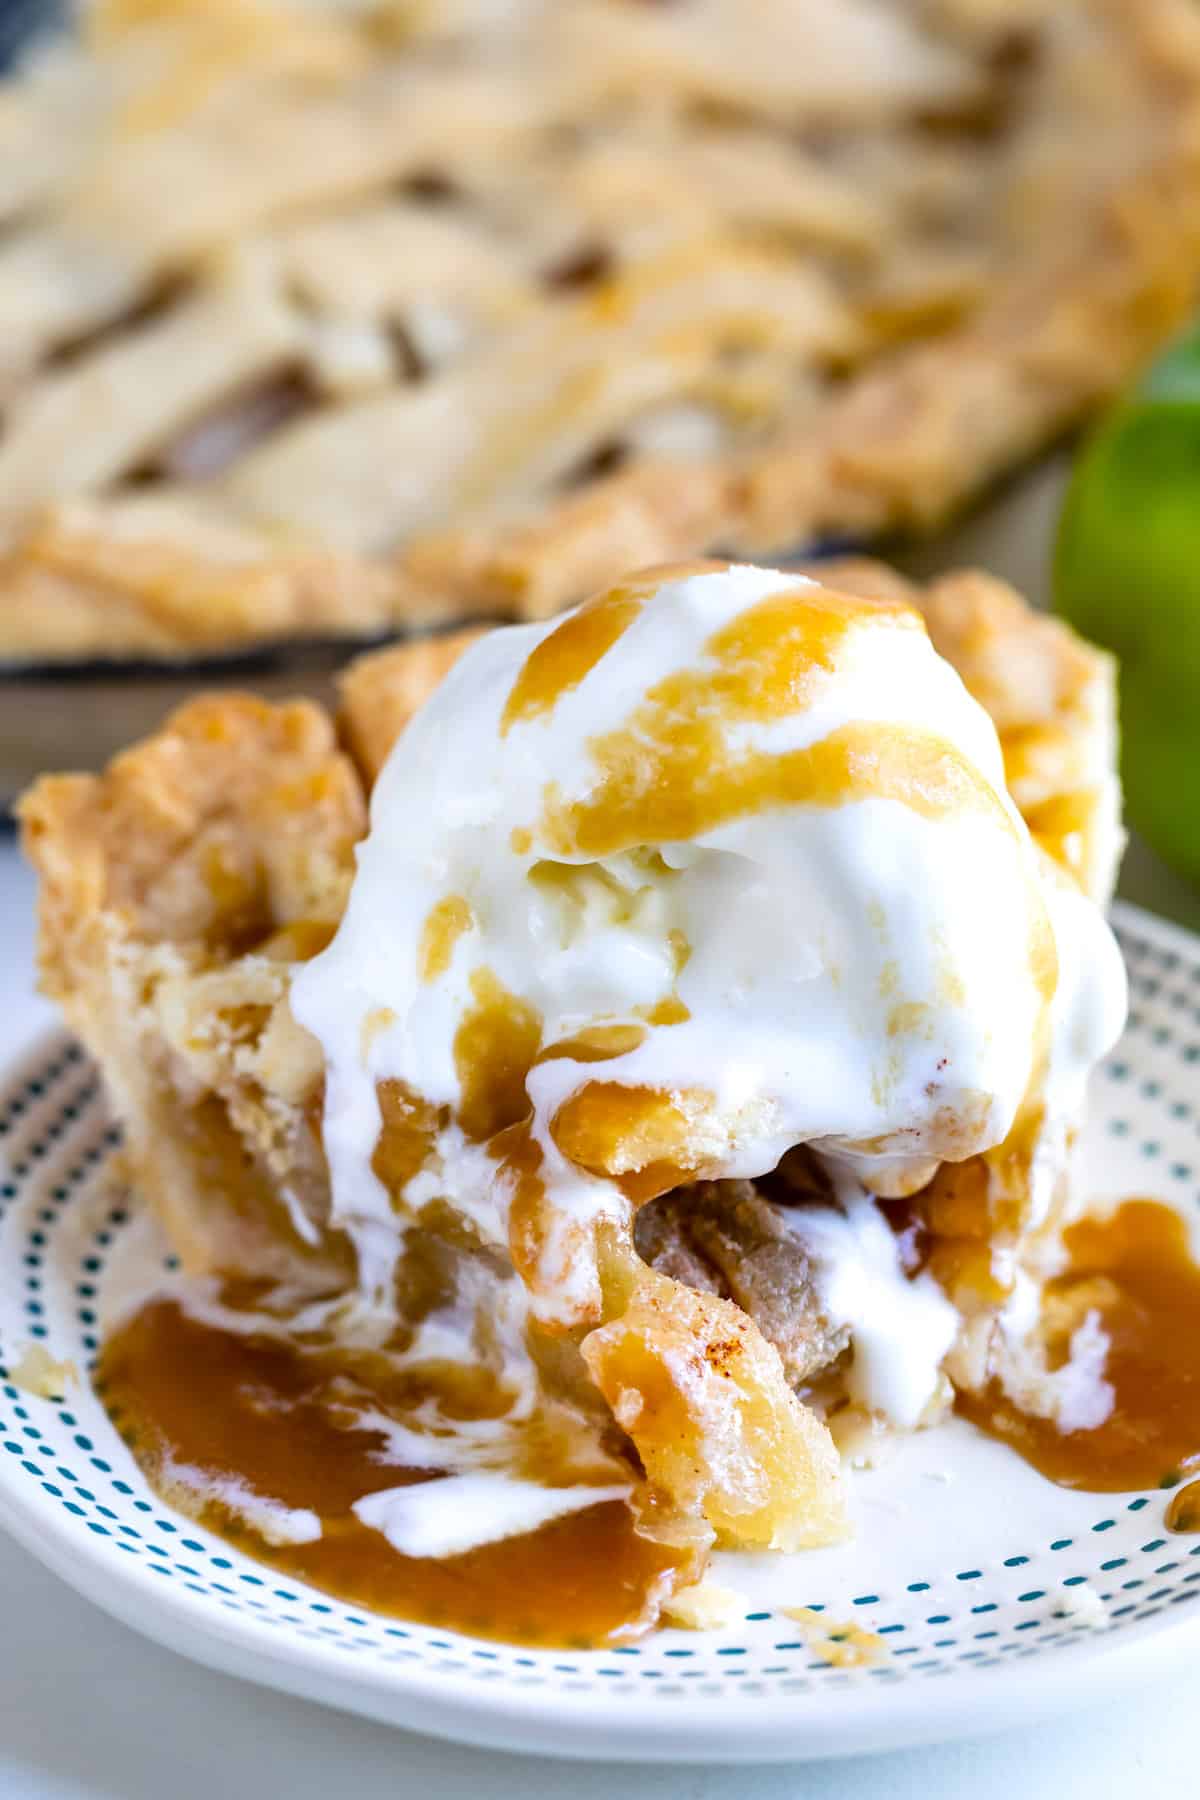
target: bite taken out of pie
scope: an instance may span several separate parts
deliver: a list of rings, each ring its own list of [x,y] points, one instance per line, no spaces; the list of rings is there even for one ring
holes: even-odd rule
[[[867,562],[823,566],[820,577],[701,562],[635,573],[554,623],[475,632],[378,653],[346,676],[343,718],[234,695],[196,700],[99,776],[45,777],[22,803],[25,845],[40,875],[41,978],[100,1065],[124,1131],[130,1181],[159,1215],[185,1270],[112,1327],[99,1372],[106,1398],[160,1489],[283,1568],[383,1609],[535,1641],[607,1641],[649,1625],[719,1545],[789,1550],[836,1541],[850,1530],[841,1464],[941,1418],[959,1396],[998,1394],[1025,1415],[1069,1431],[1103,1411],[1092,1294],[1041,1305],[1078,1203],[1070,1167],[1088,1073],[1121,1030],[1124,971],[1103,914],[1120,845],[1111,662],[985,575],[948,576],[923,592]]]
[[[361,0],[93,0],[71,35],[41,45],[0,93],[0,664],[191,657],[307,637],[353,639],[435,622],[544,617],[642,563],[715,550],[760,558],[934,524],[1114,394],[1192,307],[1200,268],[1200,26],[1192,0]]]

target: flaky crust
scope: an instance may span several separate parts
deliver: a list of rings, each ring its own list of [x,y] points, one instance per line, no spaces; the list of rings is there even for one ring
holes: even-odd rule
[[[322,1077],[318,1048],[291,1018],[286,998],[292,969],[330,937],[350,891],[353,846],[365,827],[365,800],[359,779],[322,711],[304,701],[274,707],[252,697],[231,694],[193,701],[179,710],[156,736],[116,758],[104,775],[44,776],[20,805],[24,848],[39,874],[39,967],[42,984],[99,1063],[125,1133],[127,1157],[135,1183],[154,1203],[178,1252],[190,1267],[293,1275],[297,1263],[317,1280],[345,1268],[346,1248],[327,1231],[328,1183],[315,1125]]]
[[[484,634],[484,628],[469,628],[441,636],[399,644],[352,661],[339,680],[341,703],[339,721],[344,740],[369,791],[400,732],[466,650]]]
[[[487,330],[518,316],[532,320],[482,383],[472,374],[449,393],[436,369],[401,418],[355,388],[330,348],[365,288],[405,276],[390,217],[346,212],[351,197],[426,171],[449,141],[453,179],[485,191],[489,160],[524,170],[524,131],[550,126],[556,101],[533,82],[515,119],[502,83],[450,84],[439,114],[354,104],[371,30],[323,19],[262,29],[262,67],[328,85],[329,173],[301,171],[330,213],[315,236],[289,223],[303,196],[265,156],[242,200],[261,204],[254,228],[200,231],[216,196],[207,190],[129,250],[129,192],[96,184],[112,215],[112,267],[95,261],[70,209],[18,244],[8,283],[16,316],[0,351],[0,385],[12,388],[12,417],[0,446],[0,499],[8,540],[0,558],[0,662],[188,656],[315,635],[351,638],[476,617],[541,618],[636,563],[673,559],[712,547],[762,557],[824,538],[930,526],[1111,394],[1190,308],[1200,257],[1200,28],[1188,0],[1031,0],[1000,10],[945,0],[927,11],[953,46],[982,45],[980,66],[1040,58],[1000,181],[992,257],[961,270],[934,238],[867,306],[809,279],[808,243],[842,263],[878,253],[883,172],[833,191],[817,165],[797,212],[770,212],[777,170],[769,70],[755,68],[749,111],[766,141],[717,146],[727,164],[693,166],[692,139],[671,146],[661,214],[683,218],[682,198],[730,186],[746,219],[762,208],[762,241],[702,234],[591,282],[559,338],[485,232],[459,241],[451,218],[411,220],[425,269],[485,304]],[[157,325],[167,373],[199,368],[216,344],[215,391],[300,362],[344,434],[319,437],[307,413],[226,475],[108,491],[114,477],[138,474],[136,445],[97,475],[114,425],[133,434],[147,385],[115,361],[86,386],[87,357],[56,372],[48,400],[27,400],[19,354],[62,309],[67,342],[94,284],[110,314],[180,274],[198,285]],[[612,437],[583,429],[578,461],[475,503],[472,468],[436,460],[486,414],[508,458],[507,416],[526,457],[576,390],[566,379],[525,417],[519,410],[544,361],[560,351],[592,408],[603,382],[572,361],[574,342],[597,345],[603,374],[650,371],[652,352],[622,322],[661,304],[667,370],[653,400],[723,421],[719,450],[667,457],[632,433],[616,473],[601,474]],[[912,203],[932,210],[961,157],[1009,130],[1001,99],[970,93],[949,54],[925,54],[893,82],[914,82],[897,167],[915,153],[924,186]],[[630,81],[686,107],[697,69],[675,54],[674,23],[638,18],[604,76],[606,103]],[[236,86],[268,79],[241,41],[220,36],[228,4],[219,0],[204,73],[144,97],[129,128],[145,142],[205,99],[214,66]],[[431,8],[406,24],[421,48],[474,27]],[[6,176],[15,217],[44,203],[14,154]],[[747,364],[729,373],[728,319],[753,321]],[[19,91],[0,123],[18,149],[28,122]],[[541,213],[513,184],[524,233]],[[425,479],[434,498],[420,507],[398,497]],[[288,299],[298,281],[322,329]],[[720,330],[705,311],[710,293],[723,296]],[[164,33],[194,28],[161,7]],[[815,356],[822,372],[811,393],[800,377]],[[780,30],[792,15],[766,7],[761,20]],[[386,333],[372,316],[369,346],[386,349]],[[203,397],[180,395],[179,419]]]

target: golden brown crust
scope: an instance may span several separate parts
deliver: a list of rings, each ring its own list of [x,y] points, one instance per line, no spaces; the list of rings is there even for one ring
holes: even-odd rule
[[[97,912],[114,916],[131,942],[202,947],[213,958],[256,946],[277,929],[306,920],[334,923],[344,907],[351,869],[351,849],[364,823],[361,791],[321,709],[303,700],[276,707],[247,694],[198,697],[177,711],[159,734],[117,757],[103,776],[45,776],[20,803],[25,846],[43,878],[42,903],[61,918],[60,939]]]
[[[325,1229],[328,1207],[327,1179],[312,1119],[322,1075],[318,1050],[291,1018],[286,996],[292,966],[326,942],[346,903],[354,849],[366,821],[362,788],[324,713],[304,701],[274,707],[252,697],[233,694],[189,702],[154,737],[116,758],[104,774],[43,777],[20,804],[24,849],[39,875],[39,964],[42,983],[99,1062],[126,1133],[126,1152],[136,1184],[157,1204],[175,1246],[190,1266],[292,1274],[295,1260],[317,1279],[345,1265],[345,1247]],[[311,1243],[295,1232],[295,1216],[311,1220]]]
[[[453,613],[429,590],[416,590],[399,567],[311,546],[282,546],[260,531],[211,519],[199,508],[78,500],[39,509],[15,544],[0,559],[0,662],[69,662],[84,659],[174,659],[215,654],[257,643],[290,639],[367,638],[401,624],[409,628],[437,624]]]
[[[473,627],[445,635],[396,645],[354,660],[339,678],[341,703],[339,718],[342,737],[368,789],[373,785],[391,748],[408,720],[424,703],[466,649],[483,635],[485,628]]]
[[[418,589],[446,596],[449,610],[461,616],[482,615],[514,620],[540,620],[616,579],[624,569],[674,561],[739,542],[740,522],[733,468],[649,462],[588,485],[578,494],[548,504],[532,519],[416,537],[405,553],[404,564]],[[791,543],[807,535],[800,521]]]
[[[215,4],[204,76],[185,74],[197,9],[154,9],[173,76],[143,100],[133,125],[152,173],[154,130],[177,125],[207,170],[216,108],[237,101],[269,146],[295,127],[274,83],[291,58],[320,73],[296,171],[264,161],[220,234],[219,185],[158,219],[160,195],[118,132],[94,189],[72,186],[70,145],[56,152],[42,232],[18,236],[7,271],[15,318],[0,356],[15,395],[0,454],[0,500],[12,534],[0,565],[0,660],[182,656],[313,634],[352,637],[473,617],[540,618],[629,567],[709,548],[774,555],[816,538],[933,525],[994,475],[1024,458],[1118,387],[1190,307],[1200,258],[1200,30],[1188,0],[1067,0],[1009,11],[944,0],[914,32],[908,9],[895,9],[905,57],[837,90],[838,155],[782,155],[777,109],[822,112],[810,85],[788,102],[748,32],[721,39],[727,6],[707,7],[690,55],[680,54],[685,11],[616,16],[599,0],[577,0],[597,68],[539,85],[478,40],[480,58],[426,115],[369,117],[357,87],[381,52],[367,25],[290,21],[243,43]],[[215,399],[242,383],[282,424],[227,471],[198,479],[192,420],[204,394],[175,393],[170,417],[143,420],[146,357],[176,380],[225,344],[207,376]],[[414,344],[425,330],[401,249],[412,243],[424,278],[483,335],[478,368],[427,342],[434,365],[412,388],[376,369],[397,316]],[[200,289],[140,325],[143,361],[127,365],[103,334],[180,267]],[[537,149],[563,106],[602,123],[596,157],[564,169]],[[452,195],[442,212],[358,202],[432,166]],[[613,272],[551,254],[568,225],[612,246]],[[653,92],[669,125],[661,142],[647,119],[611,134],[608,107]],[[111,268],[80,242],[75,212],[87,200],[112,233]],[[38,355],[84,332],[84,355],[26,393]],[[695,125],[723,87],[748,121],[735,132]],[[437,9],[408,25],[413,57],[440,56]],[[119,484],[165,453],[168,473],[158,492]],[[947,251],[965,219],[987,216],[980,242]],[[128,23],[115,14],[98,54],[120,56]],[[766,7],[767,31],[800,30],[801,14]],[[662,422],[700,436],[664,455]],[[602,475],[615,444],[626,465]]]

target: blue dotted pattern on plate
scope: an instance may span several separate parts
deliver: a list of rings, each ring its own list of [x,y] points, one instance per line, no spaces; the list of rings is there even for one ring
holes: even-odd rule
[[[32,1397],[12,1383],[0,1364],[0,1487],[31,1483],[101,1553],[138,1565],[167,1589],[196,1596],[264,1631],[320,1642],[353,1659],[424,1667],[522,1687],[656,1694],[785,1693],[922,1679],[1063,1651],[1094,1636],[1098,1595],[1106,1634],[1143,1623],[1200,1598],[1200,1542],[1164,1534],[1162,1493],[1095,1497],[1097,1515],[1070,1535],[1012,1550],[987,1566],[902,1572],[890,1592],[864,1593],[833,1609],[818,1596],[809,1604],[829,1616],[833,1634],[849,1620],[878,1633],[886,1651],[866,1668],[849,1670],[829,1664],[785,1614],[747,1612],[741,1627],[714,1634],[660,1633],[638,1647],[579,1653],[509,1648],[363,1613],[299,1584],[291,1584],[165,1507],[144,1483],[89,1387],[68,1403]],[[0,1098],[0,1345],[11,1360],[26,1343],[43,1341],[56,1356],[92,1366],[106,1268],[130,1213],[107,1164],[120,1135],[107,1122],[94,1073],[76,1045],[58,1038],[15,1073]],[[1200,963],[1128,926],[1121,934],[1134,1000],[1129,1032],[1103,1072],[1111,1091],[1136,1083],[1139,1105],[1128,1113],[1162,1122],[1138,1146],[1159,1187],[1198,1204],[1190,1155],[1179,1147],[1197,1134],[1193,1100],[1200,1061]],[[1114,1109],[1107,1130],[1120,1139],[1145,1127]],[[1087,1606],[1071,1594],[1087,1588]]]

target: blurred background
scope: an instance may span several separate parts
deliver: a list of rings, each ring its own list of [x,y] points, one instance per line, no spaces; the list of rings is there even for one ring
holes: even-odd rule
[[[714,460],[740,458],[757,536],[772,556],[863,546],[921,577],[979,564],[1121,655],[1124,770],[1133,836],[1121,891],[1179,920],[1200,926],[1200,574],[1200,363],[1187,324],[1200,268],[1200,59],[1187,0],[751,0],[630,1],[106,0],[92,7],[0,0],[0,800],[7,805],[40,768],[97,765],[203,684],[332,696],[334,673],[358,647],[396,633],[568,600],[598,561],[586,507],[612,507],[609,556],[640,563],[667,549],[743,548],[746,518],[705,531]],[[641,472],[684,467],[692,487],[646,485]],[[543,513],[567,547],[546,554]]]

